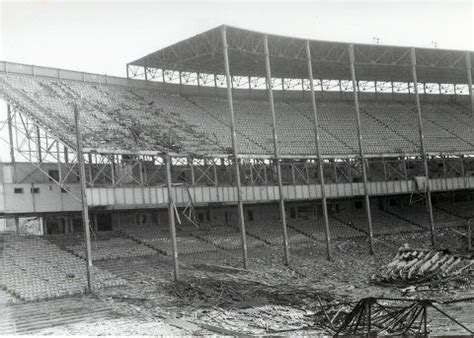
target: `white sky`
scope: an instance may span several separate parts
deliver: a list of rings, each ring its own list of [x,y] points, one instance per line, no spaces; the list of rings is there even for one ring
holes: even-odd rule
[[[473,1],[427,1],[413,2],[403,1],[391,2],[379,0],[362,2],[348,1],[279,2],[261,1],[217,1],[161,2],[141,1],[125,2],[111,1],[97,2],[47,1],[11,2],[0,0],[0,60],[121,76],[125,76],[125,64],[158,49],[216,26],[226,24],[272,33],[315,39],[372,43],[374,37],[380,38],[383,44],[423,46],[432,46],[432,41],[436,41],[439,48],[474,49]]]

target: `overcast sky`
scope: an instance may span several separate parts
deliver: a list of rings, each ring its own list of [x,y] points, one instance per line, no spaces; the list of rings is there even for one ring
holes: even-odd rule
[[[342,41],[373,43],[374,36],[380,38],[382,43],[396,45],[432,46],[432,41],[436,41],[439,48],[473,49],[473,3],[469,1],[421,2],[354,1],[272,2],[212,1],[166,2],[111,1],[95,2],[49,1],[11,2],[0,0],[0,60],[121,76],[125,76],[125,64],[158,49],[216,26],[226,24],[272,33],[308,38]]]

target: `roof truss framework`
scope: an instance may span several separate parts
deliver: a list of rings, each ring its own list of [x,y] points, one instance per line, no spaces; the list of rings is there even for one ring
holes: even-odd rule
[[[214,74],[224,74],[224,69],[220,31],[221,26],[210,30],[157,51],[130,63],[130,65],[188,72]],[[410,47],[358,44],[354,44],[354,55],[357,66],[357,79],[365,81],[406,81],[405,71],[410,69]],[[231,76],[265,76],[263,41],[266,34],[258,32],[226,26]],[[418,76],[419,82],[444,83],[466,83],[466,51],[416,48]],[[305,39],[268,34],[269,51],[272,68],[272,73],[275,78],[307,78],[305,54]],[[314,79],[322,79],[350,80],[348,52],[348,43],[311,40],[310,44],[313,66]],[[473,60],[474,53],[468,52]]]

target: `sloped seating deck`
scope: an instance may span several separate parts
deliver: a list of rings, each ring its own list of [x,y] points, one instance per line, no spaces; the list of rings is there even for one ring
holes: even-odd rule
[[[72,103],[80,105],[83,137],[86,147],[122,150],[170,150],[181,153],[202,155],[227,154],[231,153],[230,115],[226,98],[205,96],[182,96],[164,93],[160,91],[59,79],[0,73],[1,93],[22,110],[26,111],[45,127],[70,144],[74,144],[74,125]],[[365,152],[369,154],[410,154],[419,152],[419,141],[416,110],[414,104],[391,101],[361,101],[361,118]],[[464,105],[423,103],[422,112],[427,152],[474,152],[474,124]],[[271,109],[266,100],[235,98],[234,103],[238,153],[250,155],[268,155],[273,153]],[[358,153],[358,142],[354,108],[351,101],[318,101],[322,154],[329,156],[353,155]],[[311,155],[315,153],[312,109],[309,101],[275,101],[275,107],[280,153],[284,155]]]
[[[3,236],[3,252],[0,258],[0,285],[13,295],[25,301],[33,301],[60,297],[84,293],[86,288],[86,270],[85,261],[61,249],[56,245],[42,238],[34,237]],[[92,269],[93,283],[94,288],[122,285],[125,281],[94,266]]]

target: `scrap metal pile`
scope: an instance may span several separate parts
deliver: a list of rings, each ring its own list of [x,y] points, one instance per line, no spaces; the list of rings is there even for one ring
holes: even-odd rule
[[[470,285],[474,270],[474,258],[469,256],[455,255],[446,250],[430,250],[402,248],[398,252],[395,258],[388,264],[380,268],[372,277],[372,281],[377,284],[396,286],[399,287],[422,286],[430,288],[457,287],[462,287]]]
[[[365,335],[369,336],[390,335],[412,335],[416,336],[429,334],[428,317],[428,309],[441,315],[462,330],[463,334],[467,333],[474,334],[472,330],[441,309],[436,301],[426,299],[422,300],[406,299],[384,298],[366,298],[360,300],[349,313],[345,314],[342,322],[334,335]]]

